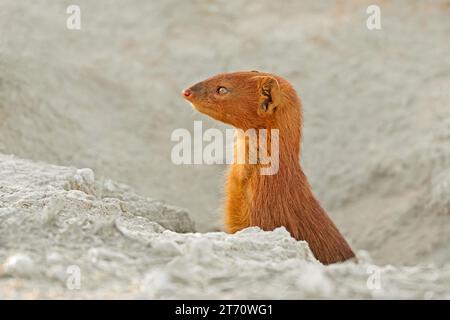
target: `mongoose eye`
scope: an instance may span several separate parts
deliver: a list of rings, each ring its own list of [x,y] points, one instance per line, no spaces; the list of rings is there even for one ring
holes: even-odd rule
[[[227,88],[223,87],[218,87],[217,92],[219,95],[223,95],[229,92]]]

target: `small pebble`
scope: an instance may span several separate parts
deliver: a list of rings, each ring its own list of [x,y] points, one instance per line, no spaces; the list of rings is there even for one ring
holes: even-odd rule
[[[84,182],[90,185],[94,184],[95,180],[95,175],[93,170],[89,168],[84,168],[82,169],[78,169],[77,171],[77,175],[81,176],[83,178]]]
[[[33,259],[26,255],[22,254],[16,254],[16,255],[9,256],[3,265],[3,270],[6,275],[23,276],[27,276],[32,274],[36,272],[35,265]]]

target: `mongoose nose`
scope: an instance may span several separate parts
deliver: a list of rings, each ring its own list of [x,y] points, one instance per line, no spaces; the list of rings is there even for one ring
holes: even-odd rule
[[[186,89],[183,91],[183,95],[186,97],[187,97],[191,96],[192,92],[190,89]]]

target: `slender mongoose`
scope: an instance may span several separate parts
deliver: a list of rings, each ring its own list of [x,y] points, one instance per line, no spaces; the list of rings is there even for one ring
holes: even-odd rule
[[[321,263],[328,264],[343,261],[354,257],[353,251],[315,197],[300,164],[300,154],[302,135],[302,106],[295,90],[289,82],[276,75],[254,71],[219,74],[196,84],[183,91],[184,96],[198,111],[238,129],[246,130],[277,129],[278,135],[278,168],[275,174],[261,174],[260,169],[265,166],[261,163],[234,163],[230,166],[226,184],[225,223],[227,231],[232,233],[251,226],[257,226],[264,230],[272,230],[283,225],[295,239],[307,241],[314,255]],[[244,142],[247,154],[253,149],[259,149],[261,140],[254,146],[244,135]]]

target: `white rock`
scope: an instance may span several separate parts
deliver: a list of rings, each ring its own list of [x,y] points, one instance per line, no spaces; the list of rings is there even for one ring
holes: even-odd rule
[[[6,275],[19,276],[28,276],[34,274],[36,270],[35,265],[33,259],[26,255],[22,254],[15,254],[15,255],[8,257],[3,266],[3,270]]]
[[[83,168],[77,170],[77,175],[81,176],[83,178],[84,182],[90,185],[94,184],[95,180],[95,175],[93,170],[89,168]]]

